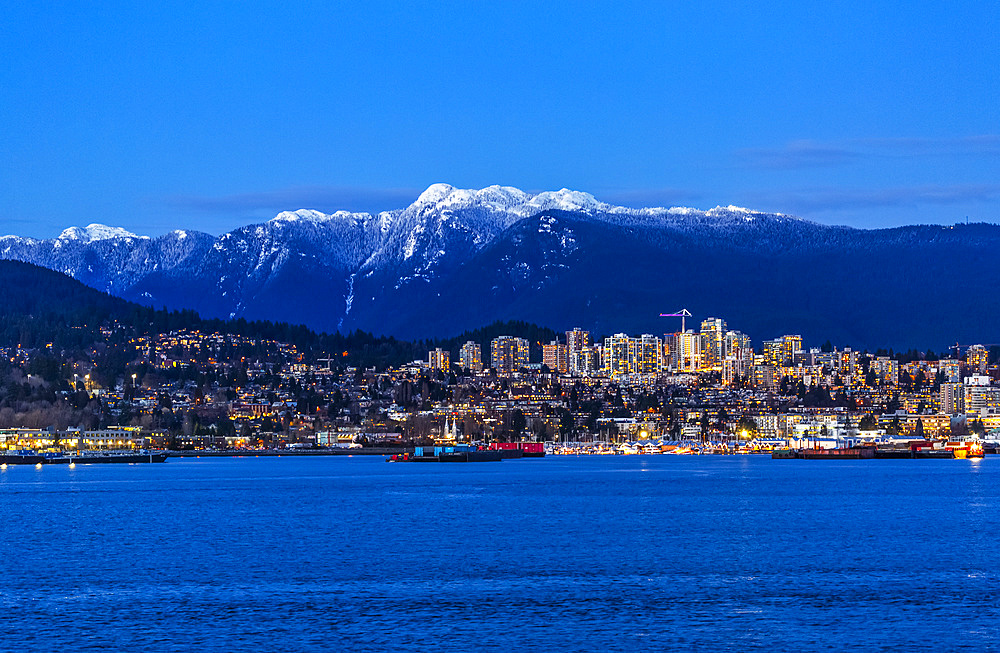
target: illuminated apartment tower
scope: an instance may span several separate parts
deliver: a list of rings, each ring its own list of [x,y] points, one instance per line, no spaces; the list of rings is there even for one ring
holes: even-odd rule
[[[858,363],[858,352],[852,350],[849,346],[839,353],[839,364],[837,367],[839,374],[845,383],[850,383],[855,375],[856,371],[860,370]]]
[[[511,336],[499,336],[491,341],[491,364],[498,374],[509,374],[527,366],[529,362],[529,342],[524,339]]]
[[[963,412],[967,415],[973,415],[983,417],[989,414],[996,414],[1000,409],[1000,387],[990,385],[992,381],[991,377],[974,373],[973,376],[964,378]]]
[[[802,338],[798,335],[786,335],[777,339],[763,342],[763,353],[767,365],[778,367],[782,366],[786,364],[790,364],[794,361],[796,354],[800,352],[802,348]]]
[[[784,349],[782,339],[776,339],[774,340],[767,340],[762,343],[762,354],[764,359],[765,365],[773,367],[779,367],[783,361]]]
[[[955,359],[942,359],[937,363],[938,370],[943,373],[947,382],[952,383],[957,383],[961,381],[961,364],[959,360]]]
[[[701,325],[702,346],[703,348],[702,365],[705,367],[715,367],[720,365],[724,355],[724,345],[723,341],[727,330],[727,326],[725,320],[718,318],[710,318],[704,320]]]
[[[968,348],[966,355],[966,361],[972,373],[976,373],[985,374],[988,363],[989,353],[986,347],[982,345],[973,345]]]
[[[964,386],[960,383],[946,382],[941,384],[940,391],[940,412],[944,414],[952,415],[964,412]]]
[[[472,341],[468,341],[460,348],[460,356],[462,368],[472,371],[477,372],[482,370],[482,352],[479,343]]]
[[[750,345],[750,337],[738,331],[727,331],[723,339],[722,366],[724,383],[731,383],[736,376],[746,377],[753,362],[753,351]]]
[[[631,339],[627,334],[619,333],[605,339],[603,351],[603,360],[606,373],[609,377],[618,376],[631,373],[631,367],[630,363],[632,346]]]
[[[781,338],[783,345],[783,363],[789,361],[794,361],[797,355],[802,349],[802,337],[799,335],[786,335]]]
[[[878,357],[871,363],[871,368],[876,374],[882,384],[892,386],[898,385],[899,381],[899,365],[897,361],[888,357]]]
[[[584,356],[582,352],[591,348],[591,338],[590,333],[575,326],[573,330],[565,332],[566,338],[567,360],[570,373],[575,375],[583,373],[587,371],[593,371],[592,367],[588,370],[584,370]]]
[[[569,370],[567,352],[567,345],[558,343],[557,339],[543,346],[543,364],[547,366],[550,371],[565,375]]]
[[[428,356],[429,366],[432,369],[446,371],[450,370],[450,351],[444,350],[437,348],[434,350],[429,352]]]
[[[701,334],[689,330],[685,332],[671,333],[670,341],[671,366],[675,372],[695,372],[703,366],[701,357],[702,351]]]
[[[605,339],[603,352],[604,356],[605,370],[608,376],[618,376],[628,374],[657,374],[661,370],[663,361],[662,339],[649,334],[644,334],[637,338],[631,338],[627,334],[621,333]]]
[[[634,340],[633,350],[634,372],[641,374],[658,374],[663,366],[663,344],[661,339],[650,334],[644,334]]]

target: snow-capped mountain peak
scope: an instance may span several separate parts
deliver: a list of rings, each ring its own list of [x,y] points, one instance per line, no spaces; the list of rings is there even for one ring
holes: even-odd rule
[[[65,242],[70,241],[76,241],[87,243],[104,240],[121,239],[149,239],[144,236],[141,237],[120,227],[112,227],[97,223],[93,223],[84,228],[74,227],[70,227],[61,232],[57,240]]]
[[[535,207],[539,210],[555,209],[569,211],[581,211],[608,210],[615,207],[596,200],[594,196],[589,193],[564,188],[558,191],[548,191],[537,194],[527,203],[530,207]]]
[[[558,191],[547,191],[536,194],[532,194],[514,187],[495,185],[480,189],[458,189],[448,184],[436,183],[427,188],[407,210],[427,211],[430,207],[437,211],[463,209],[477,206],[494,211],[508,212],[518,217],[526,217],[545,210],[554,209],[573,211],[585,211],[608,210],[616,208],[598,201],[591,194],[564,188]]]

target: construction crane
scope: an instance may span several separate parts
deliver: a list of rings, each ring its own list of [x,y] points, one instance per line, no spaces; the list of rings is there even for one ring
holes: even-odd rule
[[[682,322],[682,326],[681,333],[685,332],[685,317],[690,317],[693,315],[686,309],[681,309],[680,311],[672,313],[661,313],[659,317],[681,317]]]

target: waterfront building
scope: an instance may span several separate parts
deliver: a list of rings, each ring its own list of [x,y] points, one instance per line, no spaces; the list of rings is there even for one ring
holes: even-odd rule
[[[527,366],[529,362],[529,343],[526,339],[503,335],[491,340],[491,366],[500,374],[509,374]]]
[[[482,351],[479,343],[469,340],[460,348],[460,354],[461,366],[467,370],[477,372],[482,370]]]

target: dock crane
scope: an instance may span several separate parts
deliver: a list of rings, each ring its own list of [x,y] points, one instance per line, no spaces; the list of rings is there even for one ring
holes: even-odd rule
[[[685,308],[673,313],[661,313],[659,317],[681,317],[682,322],[682,326],[681,333],[685,332],[685,317],[691,317],[692,313]]]

